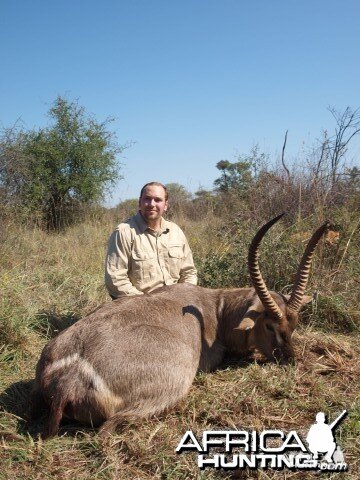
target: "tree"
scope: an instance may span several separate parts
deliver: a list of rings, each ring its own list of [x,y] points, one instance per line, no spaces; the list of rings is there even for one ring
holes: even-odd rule
[[[51,122],[50,127],[27,131],[6,131],[0,140],[0,183],[5,199],[8,203],[17,202],[34,211],[39,212],[48,229],[61,229],[72,221],[72,212],[81,205],[87,205],[99,202],[112,185],[120,178],[120,166],[116,155],[123,150],[117,144],[113,134],[108,129],[111,118],[101,123],[85,114],[85,109],[76,102],[71,102],[59,96],[49,111]]]
[[[328,109],[333,116],[336,122],[335,134],[330,145],[330,154],[331,162],[332,180],[333,186],[336,182],[339,168],[341,161],[347,152],[349,144],[354,137],[360,133],[360,109],[353,110],[349,107],[346,108],[344,112],[339,112],[333,106]]]
[[[179,215],[183,214],[187,207],[188,203],[191,199],[191,195],[184,186],[178,183],[169,183],[165,185],[167,189],[169,196],[169,209],[170,217],[175,214],[175,215]]]
[[[247,161],[230,162],[226,160],[222,160],[217,163],[216,167],[222,172],[220,177],[213,182],[217,190],[223,193],[227,193],[231,191],[235,191],[240,192],[244,190],[251,180],[251,163]]]
[[[139,207],[139,199],[137,198],[131,198],[133,199],[128,199],[121,202],[113,209],[116,215],[115,216],[118,222],[118,220],[124,221],[138,211]]]
[[[227,160],[222,160],[217,163],[216,166],[221,172],[221,176],[213,182],[217,191],[224,193],[235,193],[241,196],[246,195],[248,189],[252,186],[253,182],[258,176],[261,171],[265,170],[266,155],[262,153],[260,155],[257,145],[252,150],[249,155],[243,156],[238,156],[238,161],[234,162],[230,162]]]
[[[314,150],[310,152],[310,167],[312,171],[314,186],[323,188],[327,195],[336,185],[344,174],[346,163],[346,154],[352,141],[360,132],[360,108],[353,110],[348,106],[343,112],[337,110],[333,107],[328,108],[336,123],[335,132],[332,136],[326,130],[322,132],[322,136]]]

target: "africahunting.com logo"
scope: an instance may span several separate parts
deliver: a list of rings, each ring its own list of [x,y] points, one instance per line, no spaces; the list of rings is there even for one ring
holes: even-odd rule
[[[285,433],[280,429],[257,431],[234,430],[230,431],[224,430],[204,431],[200,440],[190,429],[186,432],[175,449],[178,454],[188,451],[198,451],[197,462],[200,469],[211,468],[229,470],[249,468],[254,469],[261,468],[266,469],[271,468],[280,469],[287,468],[293,470],[299,469],[329,471],[347,471],[347,467],[341,447],[335,443],[334,430],[347,414],[345,409],[332,423],[328,424],[324,413],[319,411],[316,415],[316,422],[309,428],[305,443],[295,430]]]

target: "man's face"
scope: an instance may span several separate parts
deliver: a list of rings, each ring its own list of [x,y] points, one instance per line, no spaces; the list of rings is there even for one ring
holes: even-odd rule
[[[143,217],[148,224],[153,224],[160,220],[163,214],[163,212],[167,210],[168,203],[165,199],[165,190],[160,186],[151,185],[146,187],[139,201],[139,209]]]

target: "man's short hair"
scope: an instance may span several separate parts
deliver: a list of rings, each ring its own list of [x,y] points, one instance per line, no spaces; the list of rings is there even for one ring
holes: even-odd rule
[[[139,197],[141,200],[144,190],[149,186],[159,186],[163,188],[165,192],[165,199],[167,202],[168,198],[168,191],[165,185],[159,182],[154,181],[148,183],[143,186],[140,193],[140,197]]]

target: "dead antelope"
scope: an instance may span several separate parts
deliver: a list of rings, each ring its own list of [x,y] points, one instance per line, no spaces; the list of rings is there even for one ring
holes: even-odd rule
[[[220,364],[226,352],[242,356],[254,349],[258,349],[269,359],[284,363],[294,359],[291,335],[296,326],[300,307],[308,300],[304,296],[313,252],[322,235],[329,228],[329,222],[324,223],[311,237],[299,266],[293,290],[289,299],[282,295],[268,290],[262,278],[258,263],[260,242],[269,228],[280,219],[280,215],[263,226],[255,236],[249,248],[248,265],[253,288],[209,289],[187,284],[180,284],[164,287],[151,294],[123,298],[107,303],[54,338],[44,348],[37,366],[35,383],[32,400],[35,408],[45,404],[51,409],[45,437],[56,435],[62,416],[95,426],[101,426],[101,434],[113,432],[124,420],[150,416],[174,405],[187,394],[197,370],[210,371]]]

